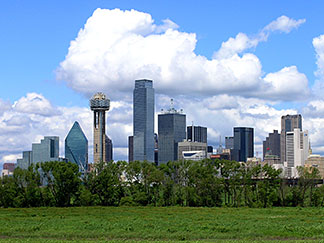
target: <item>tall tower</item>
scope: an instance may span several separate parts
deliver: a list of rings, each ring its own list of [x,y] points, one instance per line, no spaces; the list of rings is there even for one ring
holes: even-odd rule
[[[94,163],[97,163],[101,161],[106,162],[106,149],[105,142],[106,144],[105,123],[105,112],[109,110],[110,108],[110,101],[106,96],[105,94],[98,92],[90,99],[90,107],[93,112],[94,110],[94,121],[93,126],[94,130],[93,150],[94,156]]]
[[[154,96],[153,81],[151,80],[141,79],[143,80],[136,80],[133,95],[133,159],[136,160],[143,161],[146,160],[154,163]]]
[[[186,137],[186,115],[182,114],[182,110],[178,111],[173,108],[173,103],[171,103],[171,107],[168,111],[163,111],[163,113],[158,115],[158,139],[159,137],[158,146],[158,164],[166,163],[169,161],[174,161],[178,160],[178,143],[183,141]],[[173,100],[170,101],[173,102]]]
[[[286,161],[287,161],[286,148],[286,133],[289,132],[294,131],[295,128],[298,128],[301,132],[302,130],[302,116],[299,114],[295,115],[290,115],[282,116],[281,119],[281,124],[280,151],[281,155],[280,158],[282,163]]]
[[[233,152],[234,152],[233,156],[234,160],[242,162],[246,162],[248,157],[253,157],[254,155],[254,130],[253,128],[245,127],[234,127],[234,147]]]

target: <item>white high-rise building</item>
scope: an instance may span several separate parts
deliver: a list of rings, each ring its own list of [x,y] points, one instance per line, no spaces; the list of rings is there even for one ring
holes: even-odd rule
[[[286,176],[289,177],[298,177],[297,168],[299,166],[304,166],[305,162],[306,161],[308,157],[309,145],[308,135],[308,131],[302,131],[298,128],[296,128],[292,131],[286,133],[286,159],[285,163],[286,171]]]

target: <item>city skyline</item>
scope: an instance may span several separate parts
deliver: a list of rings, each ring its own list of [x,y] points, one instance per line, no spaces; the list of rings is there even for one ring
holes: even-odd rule
[[[263,148],[262,143],[272,130],[280,130],[280,119],[283,115],[303,114],[303,128],[307,128],[314,153],[324,154],[324,120],[323,79],[324,39],[320,24],[323,18],[313,4],[296,3],[294,8],[290,8],[293,1],[282,3],[281,11],[266,4],[251,3],[245,5],[236,3],[241,11],[229,9],[230,3],[205,3],[200,6],[188,2],[185,7],[180,3],[174,3],[174,11],[169,11],[160,1],[154,6],[145,1],[107,4],[96,1],[88,4],[84,3],[69,16],[73,3],[67,4],[66,8],[57,8],[66,4],[59,1],[53,7],[35,3],[29,4],[14,1],[0,4],[7,12],[2,15],[1,25],[6,37],[1,40],[4,57],[2,61],[3,70],[0,79],[4,86],[0,93],[0,162],[15,162],[22,152],[30,149],[30,144],[37,142],[45,136],[60,136],[60,157],[64,154],[64,138],[75,120],[79,122],[89,140],[89,161],[93,162],[92,114],[88,106],[88,99],[97,91],[105,93],[111,100],[111,108],[107,120],[107,134],[114,142],[114,160],[127,160],[127,137],[132,135],[132,91],[135,80],[144,78],[153,80],[156,94],[155,122],[160,109],[168,106],[170,98],[174,98],[176,109],[183,108],[187,118],[187,127],[192,122],[208,128],[208,144],[217,148],[219,137],[231,136],[234,126],[255,127],[255,150],[261,158]],[[119,29],[119,45],[114,45],[117,35],[115,27]],[[132,45],[127,32],[131,34],[136,45]],[[26,18],[26,13],[35,12],[35,16]],[[41,23],[37,23],[37,17],[43,17]],[[18,19],[9,23],[4,19]],[[56,37],[52,35],[62,26]],[[18,42],[20,34],[25,41]],[[230,69],[229,73],[224,70],[224,65]],[[43,16],[52,14],[51,20]],[[254,4],[254,10],[247,10]],[[180,11],[182,6],[187,12]],[[135,63],[140,68],[134,69]],[[70,23],[63,26],[64,21]]]

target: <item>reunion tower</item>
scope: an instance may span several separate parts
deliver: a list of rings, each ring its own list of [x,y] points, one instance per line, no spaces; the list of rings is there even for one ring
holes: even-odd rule
[[[97,163],[103,161],[103,162],[107,162],[106,160],[106,156],[107,152],[106,145],[105,120],[105,114],[110,108],[110,102],[109,97],[108,99],[104,93],[98,92],[90,99],[90,107],[93,112],[94,110],[94,121],[93,125],[94,129],[93,151],[94,157],[94,163]]]

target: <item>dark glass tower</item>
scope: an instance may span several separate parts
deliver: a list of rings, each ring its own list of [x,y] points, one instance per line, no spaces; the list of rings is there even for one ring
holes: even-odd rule
[[[265,156],[267,152],[269,155],[275,155],[279,157],[280,159],[280,135],[278,132],[278,130],[274,130],[274,132],[273,133],[269,133],[269,135],[263,143],[263,158],[264,160]]]
[[[254,155],[254,130],[253,128],[243,127],[234,127],[234,142],[233,157],[232,155],[233,160],[239,161],[242,162],[246,162],[248,157],[253,157]]]
[[[133,94],[133,158],[135,160],[143,161],[145,160],[149,161],[154,162],[154,96],[153,81],[144,79],[142,80],[135,80],[135,88]]]
[[[88,167],[88,141],[81,128],[78,122],[75,122],[72,127],[67,136],[65,139],[65,158],[70,162],[77,164],[79,167],[79,172],[83,172],[87,171]]]
[[[158,115],[158,164],[165,163],[169,161],[174,161],[178,160],[178,142],[182,142],[186,137],[186,115],[178,112],[172,108],[167,112]]]
[[[207,127],[195,126],[194,127],[194,131],[192,131],[192,126],[188,126],[187,129],[187,139],[188,141],[197,142],[207,143]],[[195,136],[194,137],[194,138],[191,137]]]

